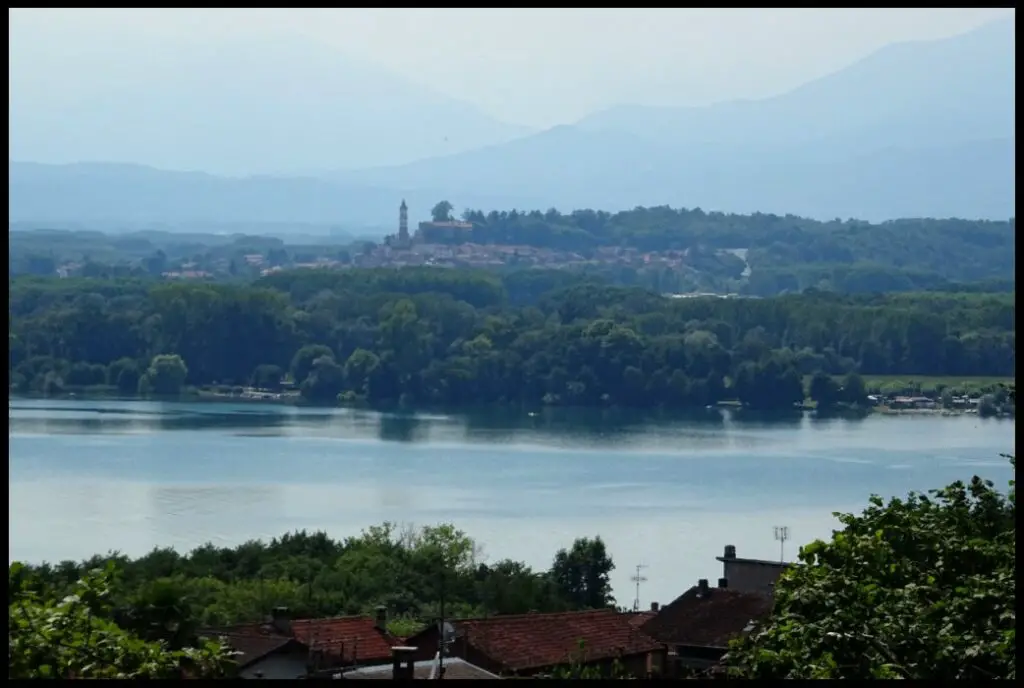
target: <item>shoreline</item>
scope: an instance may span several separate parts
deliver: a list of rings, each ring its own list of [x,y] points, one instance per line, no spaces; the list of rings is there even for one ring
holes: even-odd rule
[[[264,404],[282,406],[327,409],[344,409],[382,412],[428,410],[428,406],[405,409],[397,403],[376,407],[367,404],[355,403],[318,404],[305,401],[298,392],[266,392],[234,394],[201,390],[194,390],[175,397],[146,397],[96,393],[69,393],[53,396],[38,394],[9,394],[9,399],[76,401],[117,401],[205,403],[219,404],[230,403]],[[979,415],[976,408],[945,409],[941,408],[912,408],[900,409],[880,405],[863,407],[839,407],[829,410],[826,415],[836,417],[856,415],[908,416],[912,417],[925,416],[953,417]],[[663,411],[685,413],[715,409],[732,411],[747,410],[734,400],[724,400],[712,406],[663,409],[650,409],[616,406],[581,406],[573,407],[541,404],[535,407],[522,404],[497,405],[493,408],[521,409],[531,416],[546,408],[558,409],[611,410],[641,412]],[[800,408],[794,407],[793,411],[817,414],[818,410],[813,403],[804,403]],[[1002,413],[989,417],[1009,419],[1015,419],[1015,414]],[[759,410],[765,413],[778,413],[786,410]],[[457,413],[459,409],[446,409],[448,413]]]

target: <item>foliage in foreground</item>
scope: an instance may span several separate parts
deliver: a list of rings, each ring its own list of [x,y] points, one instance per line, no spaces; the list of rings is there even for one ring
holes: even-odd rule
[[[549,675],[539,677],[557,680],[572,679],[603,680],[613,679],[618,680],[630,680],[634,678],[626,670],[618,658],[614,659],[610,666],[605,667],[595,664],[586,665],[586,643],[585,639],[578,639],[578,652],[570,656],[568,665],[555,668]]]
[[[15,563],[9,567],[9,678],[115,678],[119,679],[196,678],[224,678],[231,673],[234,663],[228,650],[216,641],[204,641],[195,647],[172,650],[162,641],[147,641],[120,627],[111,619],[113,608],[110,602],[112,567],[88,572],[74,585],[72,593],[60,599],[43,599],[19,584],[22,565]]]
[[[480,548],[469,535],[449,524],[399,528],[389,522],[344,540],[333,540],[324,533],[296,532],[268,542],[248,542],[229,549],[205,545],[183,555],[172,549],[158,549],[136,559],[114,554],[80,563],[67,561],[56,564],[20,565],[11,568],[11,589],[33,594],[32,600],[58,601],[77,593],[78,581],[94,569],[113,564],[116,575],[109,582],[110,617],[122,629],[146,641],[161,641],[174,650],[195,646],[204,627],[263,621],[273,607],[286,606],[297,619],[372,613],[379,604],[387,607],[392,633],[411,636],[438,615],[442,596],[448,615],[471,616],[561,611],[615,606],[607,576],[615,565],[600,537],[576,539],[570,548],[557,551],[549,570],[535,570],[520,561],[480,562]]]
[[[801,550],[802,566],[793,567],[778,581],[774,611],[768,623],[749,636],[735,642],[725,660],[734,675],[750,678],[798,678],[1014,679],[1015,671],[1015,480],[1011,480],[1008,495],[997,492],[991,482],[974,477],[969,485],[958,481],[943,489],[892,500],[887,504],[875,495],[863,515],[836,514],[846,528],[836,532],[830,542],[817,541]]]

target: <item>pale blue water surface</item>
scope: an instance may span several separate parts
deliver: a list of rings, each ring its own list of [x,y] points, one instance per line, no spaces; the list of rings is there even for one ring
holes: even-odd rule
[[[779,558],[772,526],[788,525],[793,539],[786,545],[787,560],[802,543],[831,534],[834,511],[860,511],[871,493],[897,497],[980,474],[1004,488],[1012,469],[998,454],[1013,452],[1015,421],[934,416],[818,420],[809,414],[772,419],[716,410],[678,417],[595,411],[496,411],[471,416],[379,414],[375,412],[250,404],[166,403],[131,401],[68,401],[9,399],[9,558],[31,561],[77,559],[116,549],[134,556],[160,545],[186,550],[207,541],[229,546],[298,529],[325,530],[338,539],[385,520],[418,524],[453,522],[478,540],[488,561],[509,557],[547,568],[556,549],[583,535],[603,535],[617,564],[612,580],[620,604],[631,605],[636,592],[629,580],[636,564],[646,564],[640,604],[670,601],[700,578],[719,578],[722,566],[714,559],[726,544],[735,544],[741,557]]]

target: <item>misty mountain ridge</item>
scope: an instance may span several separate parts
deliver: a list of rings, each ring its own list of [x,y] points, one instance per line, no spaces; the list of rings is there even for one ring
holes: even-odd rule
[[[773,98],[690,108],[621,107],[586,118],[574,126],[565,126],[480,150],[400,166],[333,175],[340,181],[362,180],[376,185],[418,188],[430,181],[444,180],[450,197],[485,186],[541,197],[553,206],[617,208],[664,204],[744,212],[792,213],[825,219],[837,216],[879,220],[902,216],[958,216],[1004,219],[1015,214],[1015,42],[1013,21],[1000,21],[949,39],[890,45],[840,71]],[[932,169],[939,159],[950,169]]]
[[[802,85],[786,93],[768,99],[732,101],[700,107],[678,107],[616,106],[581,119],[576,125],[590,131],[621,131],[676,144],[711,143],[731,144],[770,141],[778,145],[821,143],[855,133],[871,134],[873,146],[905,144],[945,145],[954,137],[960,140],[1013,137],[1015,129],[1015,28],[1013,20],[1001,20],[946,39],[891,44],[841,70]]]
[[[313,177],[260,176],[230,177],[202,173],[163,170],[141,165],[114,163],[78,163],[62,165],[9,161],[9,223],[34,224],[39,226],[132,229],[157,225],[182,229],[243,223],[292,225],[299,224],[340,227],[353,232],[364,230],[395,231],[399,200],[406,197],[414,217],[426,218],[442,192],[436,189],[408,190],[382,189],[367,185],[343,184]],[[510,197],[482,195],[474,198],[480,207],[501,207]],[[514,199],[518,207],[528,207],[535,199]]]
[[[612,211],[637,206],[671,205],[743,213],[758,211],[826,219],[850,217],[874,221],[919,216],[1005,219],[1015,215],[1015,39],[1013,20],[990,24],[969,33],[942,40],[890,45],[844,69],[773,98],[690,108],[619,107],[542,132],[404,164],[334,172],[316,178],[179,176],[154,169],[137,175],[123,167],[110,179],[111,169],[10,166],[10,219],[55,219],[52,215],[109,218],[121,216],[229,221],[267,219],[392,226],[396,203],[404,196],[425,215],[433,203],[445,197],[458,208],[598,208]]]
[[[10,158],[43,162],[110,161],[142,163],[162,168],[233,174],[260,172],[299,174],[332,169],[403,163],[426,157],[469,150],[531,133],[531,129],[497,121],[471,105],[309,41],[285,39],[183,46],[169,42],[148,45],[142,53],[103,46],[63,59],[40,55],[46,48],[14,33],[11,41]],[[22,75],[16,67],[21,59],[33,64],[33,79]],[[70,92],[51,86],[76,81]]]

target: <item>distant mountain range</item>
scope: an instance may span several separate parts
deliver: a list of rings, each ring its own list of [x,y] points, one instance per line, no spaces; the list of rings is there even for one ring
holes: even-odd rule
[[[891,44],[842,70],[803,85],[780,96],[757,101],[737,101],[696,108],[620,106],[584,118],[577,127],[592,132],[626,132],[665,144],[685,146],[706,145],[794,148],[804,155],[843,156],[868,148],[877,149],[893,146],[940,146],[966,141],[1014,137],[1015,29],[1013,20],[991,23],[976,30],[941,40]]]
[[[362,230],[395,231],[399,204],[402,197],[407,198],[415,217],[426,219],[432,206],[441,198],[439,189],[399,190],[340,183],[312,177],[225,177],[196,172],[167,171],[139,165],[104,163],[85,163],[62,165],[9,162],[9,222],[27,226],[33,223],[52,228],[71,227],[118,230],[157,226],[190,230],[215,224],[308,224],[342,229],[358,234]],[[503,207],[509,197],[483,194],[474,199],[480,207]]]
[[[220,41],[216,45],[149,41],[145,44],[91,45],[78,55],[72,45],[53,52],[53,47],[11,30],[10,37],[9,159],[54,163],[97,161],[145,164],[160,168],[234,175],[270,172],[289,175],[399,163],[472,149],[529,134],[531,129],[499,122],[473,106],[404,79],[381,68],[351,59],[328,47],[300,40]]]
[[[257,177],[229,179],[194,173],[173,173],[133,166],[85,165],[62,167],[10,163],[10,220],[244,221],[257,219],[389,227],[401,196],[408,198],[414,215],[425,216],[433,203],[445,197],[459,208],[597,208],[613,210],[642,205],[671,205],[737,212],[789,213],[824,219],[854,217],[873,221],[914,216],[1004,219],[1015,215],[1015,30],[1010,19],[949,39],[891,45],[843,70],[775,98],[694,108],[617,107],[588,117],[578,123],[531,134],[471,116],[468,106],[459,117],[477,118],[476,147],[464,136],[458,153],[440,156],[424,147],[426,158],[411,163],[355,169],[339,162],[338,171],[313,177]],[[205,154],[213,161],[234,146],[239,160],[273,149],[266,159],[279,164],[288,157],[311,165],[317,137],[295,113],[301,98],[267,90],[259,101],[254,85],[240,101],[204,100],[166,123],[169,131],[193,130],[209,119],[223,141]],[[258,127],[242,123],[232,132],[230,113],[261,111],[265,122],[271,116],[310,133],[249,150],[244,142],[258,137]],[[376,122],[365,131],[390,131],[397,137],[433,128],[429,117],[455,105],[445,102],[440,110],[406,108],[401,122]],[[138,97],[151,99],[142,110],[155,122],[182,89],[156,95],[139,86]],[[23,109],[16,127],[12,94],[11,155],[14,159],[29,110]],[[138,158],[163,145],[139,140],[121,149],[138,151]],[[97,135],[92,142],[100,159],[108,140]],[[93,132],[109,115],[93,111]],[[86,135],[84,130],[53,143]],[[201,146],[184,147],[195,157]],[[451,114],[452,129],[462,120]],[[327,56],[317,64],[328,70]],[[372,157],[364,146],[361,159]]]
[[[700,108],[616,108],[566,126],[480,150],[395,167],[336,174],[335,179],[387,187],[418,188],[444,179],[442,190],[455,201],[460,194],[487,188],[540,198],[555,206],[616,208],[666,204],[739,212],[791,213],[826,218],[838,216],[877,220],[908,215],[956,215],[1002,219],[1014,214],[1015,164],[1015,41],[1013,21],[995,23],[950,39],[892,45],[841,71],[772,99],[729,103]]]

